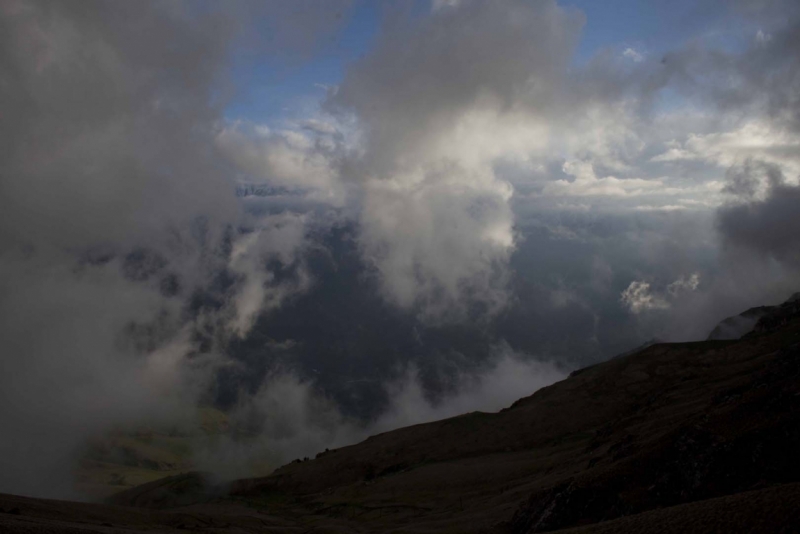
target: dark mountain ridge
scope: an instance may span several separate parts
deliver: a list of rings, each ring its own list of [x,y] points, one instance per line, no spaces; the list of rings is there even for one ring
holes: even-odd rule
[[[0,514],[0,529],[24,532],[98,532],[184,529],[259,532],[488,532],[511,534],[563,530],[571,532],[794,532],[800,529],[800,340],[800,299],[790,300],[761,317],[751,333],[738,340],[659,344],[589,367],[494,414],[478,412],[380,434],[355,445],[321,453],[316,459],[291,463],[267,477],[215,485],[199,474],[181,475],[129,490],[110,499],[111,505],[88,505],[1,496],[0,508],[17,510],[17,514]]]
[[[761,319],[766,317],[765,323],[762,323],[761,328],[765,328],[770,317],[774,319],[784,316],[790,316],[798,311],[798,307],[800,307],[800,292],[796,292],[783,303],[776,306],[761,306],[751,308],[737,315],[729,317],[720,322],[711,332],[707,339],[710,340],[727,340],[738,339],[747,334],[755,330]]]

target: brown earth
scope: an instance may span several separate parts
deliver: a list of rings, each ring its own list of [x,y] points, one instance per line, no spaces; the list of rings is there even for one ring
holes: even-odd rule
[[[198,474],[176,476],[128,490],[101,506],[0,495],[0,532],[119,532],[182,530],[240,532],[478,532],[511,534],[560,530],[574,532],[800,532],[800,317],[783,309],[782,316],[761,321],[753,333],[740,340],[656,345],[574,373],[570,378],[539,391],[496,414],[476,413],[376,435],[361,443],[321,454],[314,460],[289,464],[267,477],[214,485]]]

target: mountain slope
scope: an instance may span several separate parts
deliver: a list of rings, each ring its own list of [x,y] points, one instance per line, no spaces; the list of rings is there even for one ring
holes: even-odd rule
[[[800,527],[797,505],[800,489],[800,320],[794,305],[762,318],[752,333],[739,340],[656,345],[574,373],[570,378],[539,391],[496,414],[476,413],[388,432],[351,446],[323,453],[312,461],[291,463],[267,477],[214,486],[200,476],[174,477],[116,495],[112,502],[140,508],[98,507],[92,513],[134,518],[103,529],[177,528],[178,523],[198,529],[236,528],[240,531],[395,532],[476,532],[523,533],[571,529],[607,532],[707,532],[711,526],[726,532],[791,532]],[[62,527],[81,516],[67,504],[0,496],[0,509],[14,499],[20,515],[0,514],[0,527],[15,524],[27,517],[44,525],[57,506]]]
[[[281,494],[306,497],[308,510],[334,515],[351,506],[368,525],[381,529],[411,516],[424,523],[446,519],[465,531],[476,525],[508,532],[538,532],[586,524],[666,506],[701,500],[777,484],[800,481],[800,464],[795,452],[800,449],[800,338],[797,320],[779,330],[737,342],[710,342],[656,345],[638,353],[589,368],[564,381],[544,389],[497,414],[472,414],[375,436],[360,444],[326,454],[312,462],[287,465],[268,478],[235,483],[231,493],[245,497]]]
[[[710,340],[731,340],[738,339],[754,330],[760,321],[761,323],[761,328],[765,328],[765,322],[761,321],[762,318],[769,317],[775,318],[783,315],[792,316],[797,313],[800,306],[800,293],[795,293],[782,304],[775,306],[762,306],[751,308],[737,315],[729,317],[720,322],[711,332],[707,339]]]

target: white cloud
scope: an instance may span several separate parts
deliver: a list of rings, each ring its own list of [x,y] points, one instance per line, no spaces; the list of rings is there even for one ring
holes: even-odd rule
[[[337,134],[339,131],[335,125],[330,122],[318,119],[312,118],[300,122],[302,127],[318,134],[331,135]]]
[[[623,51],[622,55],[626,58],[636,63],[641,63],[644,59],[644,54],[641,52],[633,48],[629,47]]]
[[[274,276],[267,268],[266,263],[273,258],[287,267],[298,261],[299,254],[305,245],[305,228],[306,216],[287,213],[267,217],[260,220],[258,228],[234,242],[229,266],[232,271],[241,277],[239,288],[232,298],[230,314],[229,328],[235,333],[241,336],[246,335],[252,327],[259,314],[275,309],[288,297],[304,292],[312,282],[303,266],[297,270],[298,279],[278,284],[273,283]]]
[[[669,294],[675,296],[684,291],[695,291],[699,287],[700,281],[699,273],[694,273],[688,276],[681,277],[667,286],[667,290]]]
[[[563,172],[574,177],[573,181],[563,180],[556,180],[545,185],[542,194],[546,196],[601,196],[626,197],[657,193],[664,189],[664,185],[659,179],[646,180],[637,178],[621,179],[611,176],[597,177],[592,163],[588,161],[567,161],[563,166]]]
[[[495,179],[490,171],[476,171],[447,166],[441,170],[396,175],[392,180],[374,181],[366,184],[362,216],[362,237],[368,259],[381,273],[388,298],[403,307],[422,306],[421,313],[431,319],[464,312],[465,295],[494,311],[505,304],[506,296],[502,271],[514,246],[513,221],[508,201],[513,193],[509,185]]]
[[[662,298],[651,293],[650,284],[643,281],[634,281],[621,293],[621,300],[634,314],[638,314],[647,311],[653,310],[666,309],[670,307],[669,303]]]
[[[665,205],[643,205],[635,206],[634,211],[651,212],[666,212],[681,211],[689,209],[689,207],[685,205],[681,204],[669,204]]]
[[[333,162],[333,153],[337,148],[336,144],[330,137],[336,130],[335,126],[327,122],[310,119],[302,123],[303,131],[275,130],[256,125],[231,124],[221,131],[216,138],[217,145],[227,158],[252,180],[263,181],[273,186],[303,191],[310,200],[340,207],[346,200],[346,191]],[[248,134],[248,125],[253,132]],[[321,135],[322,139],[312,137]]]
[[[800,134],[789,129],[783,128],[763,119],[747,121],[729,130],[699,134],[689,133],[683,141],[673,140],[669,149],[650,160],[654,162],[704,162],[726,170],[751,158],[781,166],[789,176],[797,176],[800,172]]]
[[[772,35],[769,33],[759,29],[756,34],[755,39],[756,43],[761,46],[767,45],[772,39]]]
[[[404,308],[415,308],[428,319],[458,316],[476,302],[495,312],[504,304],[508,261],[516,243],[510,202],[514,188],[497,174],[493,165],[499,160],[525,161],[532,152],[544,153],[549,143],[549,128],[542,116],[553,111],[529,103],[541,99],[542,103],[554,100],[577,40],[582,17],[549,1],[533,3],[516,0],[507,3],[460,1],[458,9],[443,9],[446,3],[436,2],[437,12],[419,25],[388,27],[372,52],[352,66],[328,105],[332,110],[356,117],[363,141],[363,154],[347,166],[356,172],[348,180],[359,185],[361,195],[361,241],[366,258],[376,267],[386,297]]]
[[[666,287],[666,294],[653,292],[649,283],[644,281],[633,281],[622,293],[620,299],[635,315],[648,311],[669,309],[676,298],[680,297],[682,293],[696,291],[700,284],[700,276],[698,272],[693,274],[680,277]]]

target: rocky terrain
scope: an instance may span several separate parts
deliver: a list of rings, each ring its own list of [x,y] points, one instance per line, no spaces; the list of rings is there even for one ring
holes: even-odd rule
[[[377,435],[355,445],[321,453],[316,459],[288,464],[267,477],[219,483],[197,473],[178,475],[126,490],[101,505],[0,496],[0,532],[114,532],[182,530],[240,532],[476,532],[518,534],[534,532],[797,532],[800,524],[800,300],[791,298],[786,304],[764,311],[750,333],[739,339],[653,345],[576,372],[567,379],[520,400],[498,413],[474,413]]]

